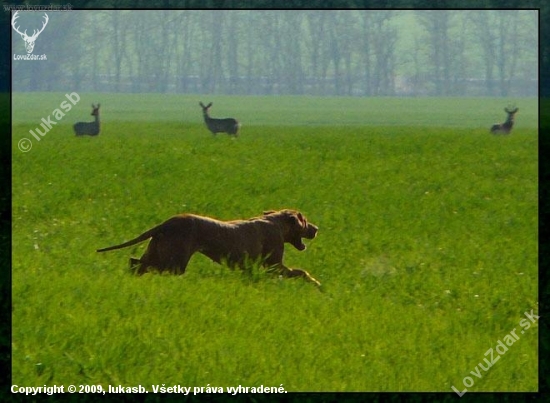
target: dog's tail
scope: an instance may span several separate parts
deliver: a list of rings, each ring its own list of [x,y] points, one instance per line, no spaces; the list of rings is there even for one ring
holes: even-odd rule
[[[121,244],[113,246],[100,249],[97,250],[97,252],[104,252],[123,248],[131,246],[137,244],[146,240],[154,236],[157,231],[158,227],[156,227],[149,230],[135,238],[131,240]]]

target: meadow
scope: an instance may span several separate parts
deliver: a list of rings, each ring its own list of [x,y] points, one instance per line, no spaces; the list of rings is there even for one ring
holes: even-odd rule
[[[28,386],[59,385],[142,385],[151,392],[153,385],[200,387],[283,386],[286,391],[453,391],[536,391],[538,387],[538,322],[531,320],[529,329],[519,324],[528,312],[538,313],[537,203],[538,181],[537,99],[520,99],[516,126],[511,136],[491,136],[488,127],[505,119],[503,100],[496,99],[433,99],[186,96],[145,94],[79,94],[81,99],[39,142],[28,133],[65,100],[65,93],[13,94],[12,183],[12,384]],[[198,254],[193,257],[184,276],[147,274],[139,278],[128,273],[128,257],[139,257],[147,243],[99,255],[94,250],[126,241],[177,213],[190,212],[226,220],[258,216],[267,209],[298,208],[320,231],[302,253],[287,245],[285,259],[288,266],[306,269],[323,284],[321,289],[298,279],[282,280],[253,267],[249,272],[231,271]],[[237,117],[243,124],[239,139],[210,135],[203,123],[198,101],[213,101],[212,117]],[[71,129],[74,121],[90,121],[91,103],[101,102],[102,133],[97,138],[76,138]],[[519,338],[500,356],[496,348],[513,330]],[[33,141],[28,153],[17,148],[22,137]],[[488,368],[489,348],[500,358]]]

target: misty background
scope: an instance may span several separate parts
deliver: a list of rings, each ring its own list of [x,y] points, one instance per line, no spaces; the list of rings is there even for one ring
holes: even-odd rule
[[[422,11],[370,10],[284,10],[215,10],[205,11],[169,10],[140,11],[127,10],[48,12],[49,23],[37,39],[33,54],[46,55],[47,61],[12,60],[12,91],[75,91],[80,92],[177,93],[259,95],[269,94],[335,96],[494,96],[509,97],[538,96],[538,12],[531,10],[426,10]],[[31,33],[42,26],[44,12],[21,12],[17,22],[21,29]],[[24,43],[19,34],[12,30],[12,56],[26,54]]]

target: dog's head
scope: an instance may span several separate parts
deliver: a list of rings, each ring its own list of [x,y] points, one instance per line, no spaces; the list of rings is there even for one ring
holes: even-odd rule
[[[299,211],[285,209],[280,211],[270,211],[264,212],[264,217],[270,220],[275,221],[283,228],[284,241],[289,243],[297,249],[301,251],[306,249],[306,245],[302,242],[302,238],[311,239],[315,238],[319,227],[307,222],[306,218]]]

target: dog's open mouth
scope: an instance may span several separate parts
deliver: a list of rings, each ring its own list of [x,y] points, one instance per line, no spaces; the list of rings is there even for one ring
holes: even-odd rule
[[[296,238],[298,239],[293,240],[292,245],[297,249],[301,251],[302,251],[306,249],[306,245],[302,242],[301,238]]]

